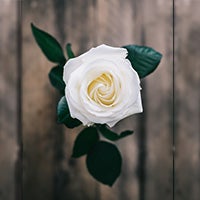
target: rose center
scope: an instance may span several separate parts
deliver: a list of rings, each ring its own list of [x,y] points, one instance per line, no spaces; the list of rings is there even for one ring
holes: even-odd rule
[[[90,98],[97,103],[104,106],[113,106],[114,103],[116,98],[116,90],[113,77],[110,73],[102,73],[102,74],[92,81],[88,86],[87,91]]]

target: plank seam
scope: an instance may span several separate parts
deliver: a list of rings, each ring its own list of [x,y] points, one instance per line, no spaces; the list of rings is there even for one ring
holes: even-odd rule
[[[17,138],[18,147],[17,158],[15,166],[15,196],[16,200],[22,200],[23,198],[23,182],[22,184],[23,178],[23,149],[22,130],[22,0],[18,0],[17,3],[16,7],[17,11],[17,22],[16,26],[17,31],[16,42],[16,53],[17,59],[16,57],[17,63],[17,82],[16,86],[17,92]]]
[[[175,200],[175,149],[176,151],[175,146],[175,0],[172,0],[172,36],[173,34],[172,43],[172,156],[173,164],[172,162],[173,167],[172,177],[173,181],[172,179],[173,184],[172,188],[173,194],[173,200]]]

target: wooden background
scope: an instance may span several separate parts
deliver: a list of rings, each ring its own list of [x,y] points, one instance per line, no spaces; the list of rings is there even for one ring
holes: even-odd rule
[[[175,0],[175,91],[174,101],[175,109],[173,113],[173,34],[172,27],[173,17],[172,0],[73,0],[50,0],[46,1],[34,0],[0,0],[0,154],[0,200],[7,200],[36,200],[162,200],[172,200],[174,195],[176,200],[200,200],[200,94],[199,90],[200,82],[200,19],[200,0]],[[55,109],[60,96],[51,86],[47,77],[49,71],[53,65],[45,58],[36,44],[31,33],[30,22],[54,35],[64,45],[70,41],[77,56],[92,47],[103,43],[114,46],[120,46],[131,43],[150,46],[161,52],[164,56],[157,71],[142,81],[142,93],[144,112],[124,120],[114,128],[118,131],[130,128],[135,130],[135,134],[117,143],[123,156],[123,164],[122,173],[115,185],[111,188],[98,183],[88,175],[85,165],[85,158],[75,160],[70,158],[73,142],[80,128],[70,130],[56,123]],[[173,178],[173,151],[175,151],[175,175]],[[175,145],[173,148],[173,129],[175,134]],[[176,186],[173,194],[173,179]]]

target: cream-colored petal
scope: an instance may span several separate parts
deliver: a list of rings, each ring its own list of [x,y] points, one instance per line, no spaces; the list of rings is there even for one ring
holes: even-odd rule
[[[111,47],[107,45],[103,44],[101,45],[91,49],[87,52],[86,53],[81,55],[80,57],[84,63],[85,62],[86,62],[94,60],[101,58],[103,58],[103,59],[115,57],[116,58],[121,58],[125,59],[128,53],[128,51],[124,48]]]
[[[63,77],[63,81],[67,84],[71,74],[73,72],[80,67],[82,63],[81,60],[81,58],[80,60],[77,56],[77,58],[72,58],[68,60],[64,66]]]

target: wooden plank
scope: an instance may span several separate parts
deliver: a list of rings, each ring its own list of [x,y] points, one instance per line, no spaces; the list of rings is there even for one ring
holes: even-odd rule
[[[48,73],[52,65],[42,54],[35,42],[31,32],[30,24],[31,22],[55,35],[53,8],[51,1],[40,2],[42,1],[23,1],[23,46],[23,69],[22,82],[23,92],[22,96],[23,106],[23,141],[24,159],[23,170],[24,174],[23,189],[23,198],[33,200],[37,199],[40,200],[45,199],[52,200],[54,197],[54,189],[55,167],[54,158],[55,160],[55,148],[57,135],[61,134],[61,128],[55,124],[56,119],[55,110],[58,97],[55,91],[51,86],[48,79]]]
[[[141,37],[137,37],[135,33],[137,28],[140,30],[140,28],[136,27],[138,19],[139,19],[136,13],[136,8],[134,8],[136,1],[131,1],[127,0],[123,1],[117,1],[113,0],[107,1],[101,1],[99,0],[97,4],[98,17],[97,22],[97,43],[100,44],[104,43],[113,46],[120,46],[128,44],[137,43],[140,38]],[[139,120],[138,116],[132,116],[118,123],[114,129],[118,132],[127,129],[134,130],[135,134],[118,142],[117,145],[121,152],[123,159],[122,173],[115,184],[112,188],[102,185],[100,185],[100,192],[101,200],[105,200],[110,199],[116,200],[121,199],[125,200],[134,199],[139,199],[138,176],[137,177],[138,162],[137,164],[138,157],[138,153],[137,134],[139,134]],[[136,16],[135,18],[132,16]]]
[[[119,179],[117,184],[112,191],[101,185],[101,193],[102,199],[162,199],[172,199],[172,156],[171,152],[172,142],[172,131],[171,124],[172,108],[170,103],[172,102],[172,61],[169,65],[169,61],[172,57],[172,42],[170,45],[169,41],[172,41],[172,31],[170,17],[172,16],[171,9],[172,11],[171,3],[169,2],[133,1],[123,1],[123,5],[119,2],[113,1],[106,2],[101,0],[99,3],[99,23],[102,28],[98,33],[98,42],[106,41],[106,43],[113,45],[120,45],[132,43],[151,46],[164,54],[164,57],[161,65],[157,71],[143,82],[143,88],[142,92],[144,108],[144,114],[127,119],[116,127],[116,130],[124,129],[129,127],[135,129],[136,135],[128,141],[124,140],[120,145],[124,159],[124,167],[122,171],[122,175]],[[171,64],[171,68],[167,67]],[[159,186],[159,192],[157,189]]]
[[[140,199],[157,200],[168,200],[173,198],[172,183],[173,185],[172,170],[172,120],[172,49],[172,1],[161,1],[145,0],[143,3],[143,7],[141,11],[143,14],[143,44],[154,48],[163,54],[163,59],[158,69],[151,75],[145,79],[145,84],[144,103],[145,101],[144,115],[146,138],[146,159],[144,183],[144,190],[140,195]]]
[[[17,1],[8,1],[2,0],[0,4],[0,25],[1,29],[0,40],[0,100],[0,150],[1,154],[0,159],[0,200],[15,200],[15,163],[17,159],[18,146],[17,143],[17,86],[17,58],[15,54],[17,47],[17,37],[16,39],[17,31]]]
[[[178,200],[196,200],[200,199],[200,149],[200,128],[199,124],[200,120],[200,94],[199,90],[200,82],[200,74],[199,61],[200,51],[199,46],[200,24],[199,20],[200,16],[199,10],[200,2],[193,0],[188,0],[190,1],[176,2],[176,12],[175,43],[176,51],[175,58],[176,80],[175,84],[176,88],[175,96],[176,102],[176,160],[175,164],[176,168],[175,191],[175,198]]]
[[[102,0],[99,4],[100,15],[98,19],[102,28],[98,33],[98,42],[106,41],[106,43],[113,45],[120,45],[132,43],[148,45],[153,47],[164,54],[164,58],[160,67],[154,74],[147,78],[143,85],[142,96],[143,96],[144,114],[126,119],[116,127],[116,130],[127,128],[135,129],[136,135],[127,141],[120,142],[120,146],[124,159],[124,167],[122,170],[122,175],[119,179],[117,184],[111,190],[101,185],[101,199],[172,199],[172,158],[171,149],[172,145],[171,124],[171,118],[172,114],[170,101],[172,103],[172,62],[170,69],[168,60],[172,59],[172,45],[168,42],[172,40],[172,32],[170,19],[171,15],[171,6],[170,2],[166,2],[136,1],[123,1],[123,3],[112,1],[106,2]],[[161,33],[155,37],[158,31]],[[157,94],[163,94],[159,97]],[[159,186],[159,192],[157,189]],[[160,133],[162,129],[162,134]]]
[[[59,25],[64,28],[63,29],[65,36],[64,43],[71,43],[76,56],[88,50],[95,45],[96,37],[94,33],[95,28],[95,12],[96,8],[95,1],[91,0],[82,1],[80,0],[75,0],[73,1],[65,1],[64,5],[58,3],[57,9],[58,14],[64,6],[64,14],[65,12],[64,23]],[[74,141],[77,135],[83,127],[78,128],[70,130],[65,127],[64,130],[63,149],[64,157],[61,163],[61,168],[67,172],[67,182],[63,188],[63,200],[66,196],[74,200],[85,199],[91,200],[96,199],[98,200],[98,192],[99,194],[98,184],[89,174],[86,167],[85,162],[85,156],[78,159],[74,159],[70,158],[72,151]],[[66,25],[63,27],[63,24]]]
[[[61,200],[66,198],[75,200],[82,199],[96,199],[96,194],[97,186],[88,173],[84,162],[84,158],[78,160],[70,159],[73,143],[76,135],[80,128],[72,130],[68,129],[56,124],[56,105],[59,98],[58,93],[53,89],[48,80],[48,72],[53,65],[47,61],[37,46],[31,33],[30,22],[34,22],[38,26],[55,36],[61,42],[64,48],[64,42],[70,42],[73,44],[72,48],[75,49],[75,53],[77,54],[91,47],[91,23],[93,19],[92,10],[93,12],[93,1],[73,1],[73,3],[69,1],[50,1],[42,2],[38,0],[32,1],[23,1],[23,47],[24,51],[23,56],[23,124],[24,160],[24,199],[34,200],[47,199],[49,200],[54,199]]]

